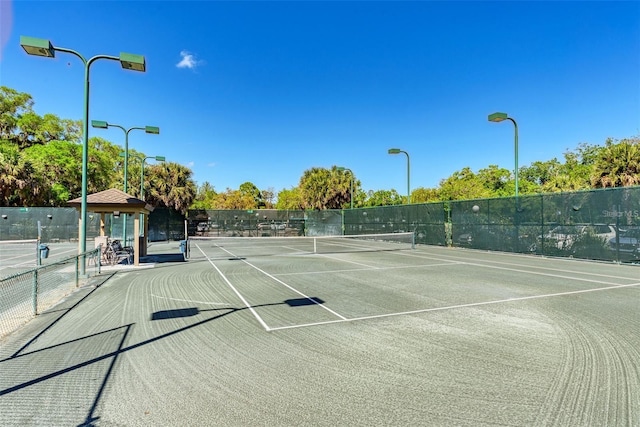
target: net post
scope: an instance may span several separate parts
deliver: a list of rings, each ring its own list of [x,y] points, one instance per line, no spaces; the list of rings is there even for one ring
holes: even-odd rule
[[[414,230],[411,235],[411,249],[415,249],[416,236],[416,232]]]
[[[313,253],[316,254],[317,254],[317,238],[315,237],[313,237]]]

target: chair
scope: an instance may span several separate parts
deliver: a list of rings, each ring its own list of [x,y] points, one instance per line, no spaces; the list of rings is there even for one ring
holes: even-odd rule
[[[126,260],[127,264],[131,264],[132,254],[133,256],[133,250],[129,248],[124,248],[121,244],[119,240],[113,240],[107,244],[107,247],[105,253],[106,261],[108,264],[115,265],[120,263],[121,261]]]
[[[108,237],[109,236],[96,236],[95,239],[95,248],[101,247],[101,251],[100,258],[101,264],[106,264],[107,262]]]

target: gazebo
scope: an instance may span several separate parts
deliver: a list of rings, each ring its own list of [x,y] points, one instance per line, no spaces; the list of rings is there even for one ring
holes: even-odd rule
[[[118,189],[110,189],[104,191],[88,195],[87,198],[87,210],[100,215],[100,236],[105,237],[105,214],[112,214],[116,216],[123,214],[133,215],[134,219],[134,236],[140,236],[140,215],[147,215],[154,209],[144,201],[136,198]],[[146,255],[146,237],[148,233],[148,221],[144,220],[144,231],[142,239],[134,238],[134,265],[139,265],[140,256]],[[68,205],[74,207],[79,211],[81,208],[81,197],[68,202]],[[79,218],[79,227],[82,227],[81,220],[83,219]]]

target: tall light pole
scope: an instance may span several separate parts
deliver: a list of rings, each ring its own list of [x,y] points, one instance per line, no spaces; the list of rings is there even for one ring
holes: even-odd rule
[[[392,148],[388,150],[388,154],[396,154],[403,153],[406,155],[407,159],[407,201],[409,205],[411,203],[410,188],[410,160],[409,155],[407,152],[397,148]]]
[[[115,124],[111,124],[105,121],[92,120],[91,123],[93,128],[107,129],[110,127],[115,127],[120,129],[124,132],[125,136],[124,161],[124,181],[123,190],[126,194],[128,190],[128,141],[129,133],[133,130],[143,130],[149,134],[159,134],[160,131],[158,127],[153,126],[137,127],[132,127],[127,129],[122,126]],[[123,244],[126,245],[126,214],[123,214]]]
[[[54,52],[58,51],[72,54],[76,56],[83,62],[85,70],[84,87],[83,141],[82,162],[81,209],[81,222],[79,232],[79,254],[84,254],[86,250],[87,208],[88,141],[89,101],[89,83],[90,67],[92,63],[99,59],[105,59],[119,61],[124,69],[144,72],[146,68],[145,60],[144,56],[125,53],[120,53],[120,56],[100,55],[94,56],[87,60],[79,53],[71,49],[59,47],[54,47],[49,40],[23,36],[20,36],[20,43],[27,54],[52,58],[56,57]],[[85,276],[86,268],[86,263],[84,258],[81,263],[81,274]]]
[[[513,123],[515,131],[514,147],[515,159],[515,196],[517,201],[519,192],[518,177],[518,127],[516,122],[514,118],[508,117],[507,113],[496,112],[488,116],[488,120],[492,122],[500,122],[505,120],[509,120]]]
[[[121,129],[125,134],[124,161],[124,185],[123,191],[126,193],[128,190],[128,141],[129,133],[133,130],[144,130],[148,134],[159,134],[160,132],[159,127],[152,126],[138,127],[133,127],[126,129],[122,126],[116,124],[112,124],[105,121],[92,120],[91,123],[93,128],[107,129],[110,127],[115,127]]]
[[[341,171],[346,171],[350,173],[350,209],[353,209],[353,183],[354,179],[353,173],[349,168],[341,167],[336,167],[336,170]]]

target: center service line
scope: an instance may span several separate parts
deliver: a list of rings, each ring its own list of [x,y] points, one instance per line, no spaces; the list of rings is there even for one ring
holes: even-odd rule
[[[325,306],[317,301],[287,284],[281,280],[252,264],[244,259],[241,260],[241,261],[275,281],[281,284],[294,292],[333,314],[338,317],[343,321],[349,320],[347,318]],[[237,290],[236,290],[213,262],[210,262],[222,276],[224,279],[242,299],[260,321],[264,325],[267,331],[273,330],[264,323],[246,301],[242,298]],[[221,249],[233,257],[242,258],[220,246],[217,247]],[[205,253],[198,247],[205,257],[209,259]]]
[[[324,309],[343,320],[348,320],[347,318],[332,310],[319,303],[314,299],[301,292],[287,284],[281,280],[263,270],[247,261],[245,259],[241,259],[243,263],[248,265],[272,279],[298,294]],[[229,251],[222,247],[218,246],[221,249],[229,254],[234,257],[241,258]]]
[[[228,279],[220,270],[214,263],[204,252],[196,243],[197,247],[205,257],[208,261],[216,270],[227,284],[232,289],[245,305],[253,314],[258,321],[263,327],[266,331],[270,331],[269,327],[262,319],[253,308],[237,290],[231,283]]]

